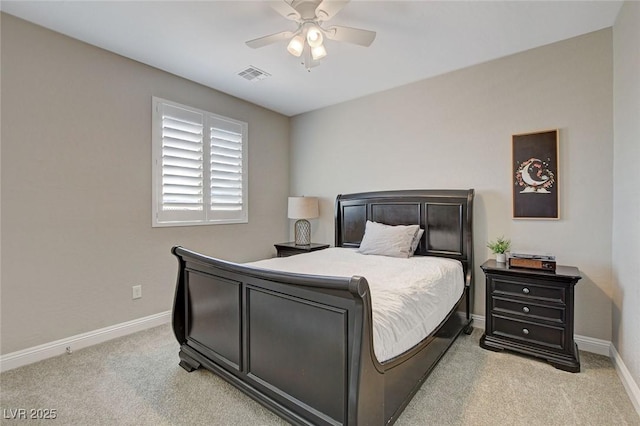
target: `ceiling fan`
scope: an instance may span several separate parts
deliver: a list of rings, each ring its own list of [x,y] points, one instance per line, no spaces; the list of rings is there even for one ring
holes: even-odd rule
[[[347,4],[350,0],[282,0],[275,2],[270,2],[273,9],[287,19],[295,22],[299,25],[295,31],[284,31],[254,39],[246,42],[250,48],[259,48],[277,42],[288,40],[287,50],[294,56],[303,58],[303,64],[307,70],[320,64],[319,60],[327,55],[327,51],[324,45],[324,38],[341,42],[345,42],[368,47],[374,40],[377,32],[355,28],[342,26],[323,27],[322,24],[332,18]]]

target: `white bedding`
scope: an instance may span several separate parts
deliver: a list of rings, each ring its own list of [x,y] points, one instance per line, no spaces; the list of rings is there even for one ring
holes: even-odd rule
[[[370,285],[373,314],[373,339],[375,355],[380,362],[396,357],[414,346],[431,333],[441,322],[462,294],[464,286],[462,264],[457,260],[426,256],[414,256],[407,259],[356,253],[356,249],[340,248],[331,248],[289,257],[268,259],[250,263],[246,265],[267,269],[307,274],[350,277],[356,275],[365,277]]]

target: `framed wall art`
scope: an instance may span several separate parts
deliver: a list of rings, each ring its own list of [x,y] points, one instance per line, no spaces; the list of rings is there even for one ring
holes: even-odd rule
[[[513,219],[559,219],[558,168],[558,129],[513,135],[512,140],[513,168]]]

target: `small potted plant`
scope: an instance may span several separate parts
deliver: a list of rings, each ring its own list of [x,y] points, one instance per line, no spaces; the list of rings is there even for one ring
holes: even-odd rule
[[[501,236],[494,241],[488,242],[487,246],[496,256],[496,261],[500,263],[506,263],[506,252],[510,249],[511,241]]]

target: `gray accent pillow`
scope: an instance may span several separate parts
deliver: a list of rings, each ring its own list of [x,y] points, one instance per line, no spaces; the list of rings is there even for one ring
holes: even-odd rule
[[[411,247],[411,257],[414,254],[419,244],[423,234],[424,234],[424,230],[420,228],[416,233],[412,242]]]
[[[406,258],[412,256],[415,249],[413,245],[416,236],[420,230],[419,225],[402,225],[392,226],[370,221],[367,221],[365,227],[365,233],[358,249],[359,253],[370,255],[380,255],[393,257]],[[416,248],[419,241],[419,237],[415,243]]]

